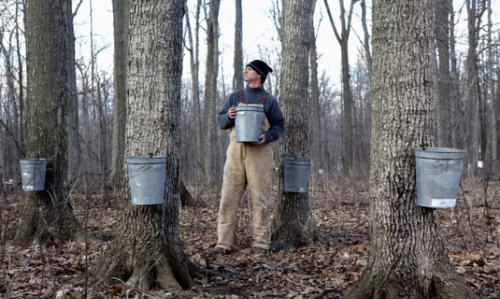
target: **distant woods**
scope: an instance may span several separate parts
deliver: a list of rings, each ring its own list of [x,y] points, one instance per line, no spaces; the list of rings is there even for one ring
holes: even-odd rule
[[[275,70],[266,81],[265,87],[281,101],[280,77],[283,72],[281,42],[286,3],[280,0],[269,1],[269,6],[265,8],[275,39],[258,40],[259,53],[250,53],[245,49],[247,28],[242,20],[256,18],[245,7],[245,1],[237,0],[231,3],[233,18],[219,14],[230,2],[220,1],[190,0],[185,3],[184,36],[184,70],[181,95],[181,138],[180,179],[195,197],[205,188],[220,186],[228,139],[227,132],[217,129],[214,116],[231,91],[244,87],[241,75],[245,63],[253,59],[266,60]],[[370,160],[371,112],[371,73],[371,3],[364,0],[316,1],[313,24],[308,35],[311,39],[308,57],[308,96],[302,100],[308,103],[308,140],[313,168],[313,183],[328,175],[367,179]],[[498,23],[493,14],[494,1],[465,1],[435,0],[434,4],[434,70],[429,82],[435,89],[433,112],[434,142],[436,146],[466,149],[466,170],[470,176],[487,174],[498,179],[500,143],[499,119],[500,111],[500,53]],[[113,1],[114,39],[106,41],[115,47],[114,69],[108,69],[109,63],[101,63],[103,48],[92,42],[97,38],[90,26],[96,26],[88,1],[68,1],[64,1],[67,46],[64,54],[68,59],[68,87],[66,124],[68,167],[68,180],[71,190],[93,189],[106,191],[115,190],[123,172],[126,85],[128,9],[127,1]],[[20,183],[19,158],[27,155],[27,125],[30,121],[26,103],[29,94],[26,64],[26,36],[30,30],[26,23],[26,1],[0,1],[0,121],[0,169],[3,182]],[[341,59],[340,65],[331,66],[321,55],[335,50]],[[85,15],[86,24],[78,24],[78,35],[71,25],[76,15]],[[338,41],[329,48],[322,48],[318,38]],[[235,37],[230,46],[220,43],[221,35]],[[318,26],[329,26],[329,36],[318,34]],[[231,26],[224,26],[229,32],[221,32],[220,23],[235,20]],[[331,73],[331,69],[340,69],[339,73]],[[93,1],[94,11],[99,3]],[[479,161],[483,161],[483,168],[479,168]]]

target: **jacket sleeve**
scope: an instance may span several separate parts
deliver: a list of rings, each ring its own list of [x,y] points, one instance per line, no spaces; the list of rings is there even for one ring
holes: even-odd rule
[[[284,133],[285,126],[285,122],[282,111],[279,104],[277,100],[273,97],[270,103],[271,105],[266,113],[266,117],[268,118],[270,125],[270,129],[264,133],[265,135],[266,143],[270,143],[275,141],[282,137]]]
[[[229,96],[229,97],[225,102],[222,107],[218,113],[218,119],[217,117],[218,124],[220,128],[226,130],[232,128],[235,124],[235,120],[229,118],[228,111],[231,106],[236,106],[235,101],[235,93],[234,93]]]

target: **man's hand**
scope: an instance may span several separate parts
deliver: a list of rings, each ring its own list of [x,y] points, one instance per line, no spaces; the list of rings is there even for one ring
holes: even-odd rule
[[[235,119],[236,115],[236,110],[235,106],[232,106],[228,111],[228,115],[229,119]]]
[[[265,136],[266,135],[262,134],[259,136],[259,140],[261,140],[257,143],[255,144],[258,145],[264,145],[265,143]]]

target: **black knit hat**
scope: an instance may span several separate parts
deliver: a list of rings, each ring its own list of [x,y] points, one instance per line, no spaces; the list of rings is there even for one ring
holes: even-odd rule
[[[265,81],[269,72],[273,72],[273,69],[270,67],[264,62],[260,60],[254,60],[246,65],[249,66],[255,70],[260,76],[261,74],[261,84],[264,84]]]

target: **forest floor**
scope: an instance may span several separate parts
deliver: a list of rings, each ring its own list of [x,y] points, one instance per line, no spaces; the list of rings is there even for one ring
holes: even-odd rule
[[[315,188],[310,191],[311,202],[316,223],[323,236],[322,240],[313,247],[278,252],[256,253],[251,252],[251,226],[245,194],[240,211],[238,249],[233,254],[213,256],[208,254],[216,242],[216,223],[219,195],[215,192],[204,192],[202,200],[206,204],[202,207],[182,209],[180,229],[186,255],[209,274],[197,281],[194,289],[173,294],[160,290],[143,292],[126,286],[118,280],[114,284],[104,286],[94,298],[222,298],[226,299],[247,298],[344,298],[343,293],[348,285],[359,278],[367,262],[369,242],[369,224],[368,187],[366,183],[343,181],[336,180],[323,188]],[[484,180],[463,180],[456,209],[435,210],[436,215],[448,244],[449,256],[456,270],[480,298],[500,298],[500,182],[490,182],[487,189]],[[105,241],[84,244],[73,242],[58,248],[34,246],[23,247],[10,245],[7,241],[15,230],[17,215],[16,207],[11,198],[10,203],[0,203],[2,229],[0,283],[0,298],[84,298],[85,288],[74,284],[76,277],[85,277],[86,260],[91,267],[99,260],[107,246]],[[88,228],[98,235],[111,236],[117,224],[117,210],[99,208],[97,203],[88,212],[89,217]],[[83,222],[86,211],[76,204],[75,214]],[[490,208],[485,208],[485,199]]]

